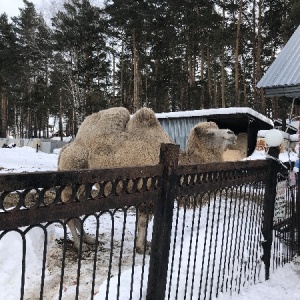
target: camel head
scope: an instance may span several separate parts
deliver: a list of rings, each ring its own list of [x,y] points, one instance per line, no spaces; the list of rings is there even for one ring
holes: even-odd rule
[[[226,129],[219,129],[216,123],[212,122],[202,122],[193,127],[187,140],[186,149],[182,161],[186,160],[190,163],[200,163],[219,162],[223,161],[223,154],[225,150],[227,150],[228,146],[234,144],[237,138],[234,133],[230,130]]]
[[[194,130],[196,136],[201,140],[206,139],[209,141],[216,147],[223,148],[221,149],[225,150],[231,145],[235,144],[237,139],[236,135],[230,130],[228,129],[219,129],[218,125],[216,123],[212,122],[203,122],[195,126],[192,130]]]
[[[205,122],[199,124],[194,127],[195,135],[196,133],[197,137],[201,139],[206,138],[216,147],[218,147],[224,150],[226,150],[230,144],[231,145],[232,145],[236,143],[237,136],[230,130],[228,129],[219,129],[219,128],[216,123],[212,122]]]

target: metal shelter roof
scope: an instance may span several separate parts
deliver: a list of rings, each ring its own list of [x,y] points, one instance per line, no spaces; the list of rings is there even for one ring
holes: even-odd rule
[[[268,69],[257,85],[258,88],[263,88],[267,97],[278,96],[284,96],[293,98],[296,97],[300,97],[300,25],[294,33],[287,43],[278,55],[275,60]]]

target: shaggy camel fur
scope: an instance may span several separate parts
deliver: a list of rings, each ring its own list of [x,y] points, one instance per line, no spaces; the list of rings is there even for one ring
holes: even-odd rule
[[[227,129],[219,129],[216,123],[212,122],[202,122],[193,127],[190,133],[187,141],[186,150],[179,158],[179,164],[195,164],[215,162],[223,162],[223,153],[227,150],[230,145],[235,144],[237,138],[231,130]]]
[[[164,132],[157,119],[154,112],[148,108],[143,108],[139,110],[130,118],[129,112],[124,108],[119,107],[105,110],[93,114],[85,119],[80,128],[74,142],[63,147],[60,153],[58,164],[58,170],[67,170],[87,168],[123,167],[128,166],[154,165],[159,163],[160,143],[173,143],[169,136]],[[236,138],[232,131],[226,130],[220,130],[215,123],[211,122],[197,124],[192,130],[187,143],[187,149],[186,153],[180,153],[179,162],[183,164],[190,163],[201,163],[215,161],[222,161],[222,153],[228,145],[234,143]],[[138,214],[138,232],[136,242],[136,251],[141,254],[145,248],[145,242],[147,215],[143,206],[140,206]],[[69,227],[73,236],[75,248],[79,248],[80,241],[76,229],[81,232],[80,221],[75,219],[68,222]],[[83,242],[89,244],[93,244],[97,241],[92,237],[84,232],[82,234]],[[66,202],[71,192],[69,191],[62,194],[62,200]],[[87,246],[83,244],[82,249],[87,250]],[[149,214],[153,215],[153,206]],[[146,251],[150,251],[148,244]]]
[[[247,133],[242,132],[237,134],[237,139],[235,144],[230,146],[229,146],[228,150],[225,151],[223,157],[225,162],[226,161],[238,161],[242,160],[247,157],[248,140],[248,136]]]
[[[105,110],[93,114],[87,117],[80,127],[78,133],[74,142],[63,147],[59,155],[58,166],[58,170],[67,170],[87,168],[93,169],[97,168],[154,165],[159,163],[160,144],[165,143],[173,143],[169,137],[163,130],[153,111],[147,108],[143,108],[139,110],[130,118],[129,112],[124,108],[119,107]],[[140,206],[138,220],[138,234],[136,242],[136,249],[138,253],[144,252],[144,240],[146,232],[147,213],[143,211],[144,206]],[[80,232],[80,221],[75,219],[68,222],[68,224],[74,239],[74,245],[78,250],[80,242],[76,229]],[[82,234],[83,242],[90,244],[95,244],[95,239],[89,235],[83,232]],[[66,202],[71,193],[70,189],[63,192],[62,200]],[[83,250],[88,250],[87,246],[83,244]],[[153,214],[153,210],[149,213]]]

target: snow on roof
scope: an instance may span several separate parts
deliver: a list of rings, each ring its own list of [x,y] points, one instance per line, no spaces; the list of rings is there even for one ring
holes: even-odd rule
[[[200,110],[186,111],[171,112],[165,113],[156,113],[157,119],[170,118],[192,117],[205,116],[217,115],[242,114],[248,114],[261,120],[264,122],[274,126],[273,121],[265,116],[248,107],[231,107],[229,108],[205,109]]]

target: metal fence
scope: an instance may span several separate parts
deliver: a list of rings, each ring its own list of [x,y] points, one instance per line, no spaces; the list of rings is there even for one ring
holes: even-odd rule
[[[299,225],[299,220],[297,212],[299,208],[298,189],[296,182],[292,183],[290,178],[291,172],[287,169],[277,173],[277,180],[273,224],[273,244],[271,254],[272,259],[271,264],[272,269],[274,270],[278,267],[283,265],[291,260],[294,256],[298,255],[300,250],[298,237]]]
[[[220,163],[178,166],[178,147],[174,145],[162,145],[160,165],[142,167],[0,175],[0,249],[5,249],[6,256],[1,252],[0,265],[5,266],[5,261],[14,253],[13,261],[18,262],[11,270],[1,269],[19,293],[18,299],[212,299],[216,299],[221,292],[238,293],[243,287],[256,283],[262,274],[268,279],[271,269],[291,259],[290,243],[295,244],[297,227],[293,225],[293,240],[287,237],[290,228],[273,225],[276,190],[280,165],[274,160]],[[89,251],[74,250],[67,224],[70,219],[79,220],[81,228],[95,236],[99,242],[89,246]],[[142,254],[137,254],[135,250],[138,231],[138,217],[141,206],[144,212],[149,212],[146,217],[145,238],[152,242],[150,256],[147,251],[148,242]],[[293,205],[293,221],[295,210],[295,190],[287,189],[289,205]],[[62,191],[71,186],[72,195],[68,202],[61,202]],[[287,224],[290,216],[285,215],[280,222]],[[154,219],[150,214],[154,204],[155,208]],[[78,196],[78,191],[84,191],[83,196]]]

